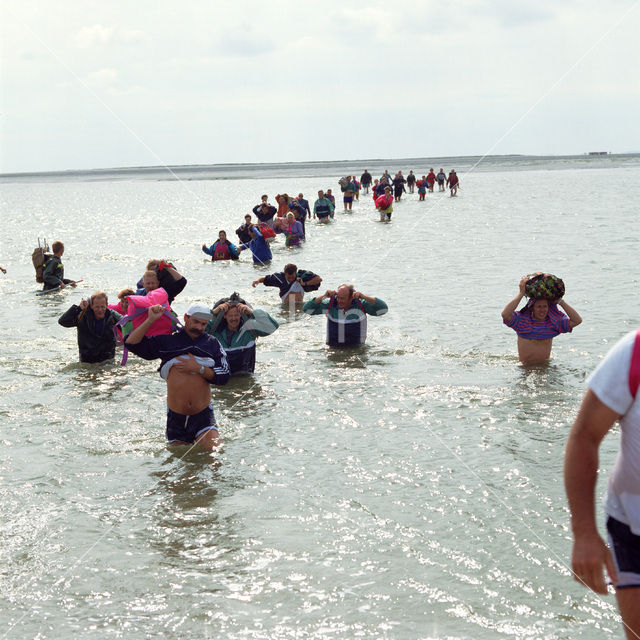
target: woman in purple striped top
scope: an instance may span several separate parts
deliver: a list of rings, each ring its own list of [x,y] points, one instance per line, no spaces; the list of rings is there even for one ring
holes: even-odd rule
[[[571,332],[573,328],[582,322],[580,315],[567,303],[562,299],[552,302],[543,299],[531,300],[519,311],[515,311],[525,294],[525,287],[528,278],[525,276],[520,282],[518,295],[506,305],[502,312],[503,323],[515,330],[518,336],[518,355],[521,362],[529,364],[545,362],[550,357],[553,338],[561,333]],[[558,306],[562,308],[566,314],[561,311]]]

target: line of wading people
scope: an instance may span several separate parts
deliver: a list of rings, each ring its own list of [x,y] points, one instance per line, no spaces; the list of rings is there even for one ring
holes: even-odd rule
[[[216,241],[209,246],[202,244],[202,251],[215,260],[238,260],[242,250],[250,249],[255,264],[264,264],[273,258],[269,245],[280,234],[284,235],[286,247],[299,246],[306,238],[306,222],[312,218],[321,223],[329,223],[335,216],[336,200],[331,188],[326,190],[319,190],[312,209],[302,193],[294,197],[284,193],[275,195],[276,206],[269,203],[267,194],[261,196],[261,201],[252,210],[258,221],[254,223],[251,214],[246,214],[243,222],[235,231],[240,244],[236,245],[229,240],[225,230],[220,230]],[[455,196],[460,185],[458,177],[454,169],[446,176],[442,168],[437,175],[432,168],[418,180],[411,169],[406,179],[399,170],[392,179],[388,171],[374,180],[366,168],[359,181],[354,174],[341,178],[338,182],[343,195],[344,212],[352,211],[353,200],[358,200],[361,190],[367,195],[371,187],[374,204],[380,215],[380,221],[390,221],[393,210],[393,203],[400,201],[403,193],[407,193],[406,185],[412,194],[417,187],[420,200],[424,200],[427,190],[433,193],[435,182],[439,187],[439,192],[450,188],[450,195]]]
[[[59,318],[59,325],[77,328],[77,339],[81,362],[96,363],[114,358],[117,342],[123,343],[123,365],[130,352],[146,360],[160,359],[159,373],[167,384],[167,440],[173,445],[197,443],[206,449],[214,449],[221,443],[211,401],[211,385],[225,385],[232,375],[251,375],[255,370],[257,338],[269,335],[278,329],[278,322],[265,311],[254,308],[236,293],[217,301],[210,307],[200,303],[190,305],[181,322],[170,306],[187,284],[186,278],[167,260],[151,260],[135,288],[121,290],[116,304],[109,304],[107,293],[97,291],[89,299],[73,305]],[[310,315],[325,312],[327,317],[327,344],[332,347],[352,347],[364,344],[367,332],[367,315],[383,315],[388,307],[382,300],[356,291],[353,285],[345,284],[319,295],[306,303],[301,309]],[[277,288],[281,303],[289,305],[301,304],[306,292],[318,290],[323,279],[318,275],[289,262],[282,271],[259,277],[251,283],[254,288],[261,284]],[[64,268],[60,260],[55,270],[60,279],[64,278]],[[60,283],[50,282],[52,288]],[[211,253],[221,250],[216,246]]]
[[[74,305],[58,319],[63,326],[77,327],[81,362],[98,362],[115,357],[116,329],[121,329],[125,348],[147,360],[160,359],[159,373],[167,382],[167,440],[172,444],[197,444],[210,451],[221,443],[211,401],[211,385],[225,385],[233,373],[250,373],[255,368],[255,338],[275,332],[279,324],[266,312],[253,308],[236,294],[215,303],[212,308],[198,302],[189,306],[182,327],[168,305],[186,286],[186,280],[168,261],[152,260],[135,290],[121,291],[118,304],[109,306],[106,293],[98,292],[79,305]],[[607,594],[605,571],[614,587],[627,638],[640,638],[640,432],[640,329],[630,332],[615,345],[587,381],[589,386],[570,434],[566,448],[564,472],[573,535],[572,566],[574,579],[600,594]],[[580,315],[564,299],[564,282],[549,274],[538,273],[520,279],[517,295],[502,310],[503,323],[517,332],[519,359],[524,363],[540,363],[550,358],[553,337],[570,331],[582,322]],[[388,307],[381,299],[356,291],[352,285],[342,285],[336,290],[328,290],[305,303],[302,310],[310,314],[327,314],[327,343],[333,346],[363,344],[366,337],[366,315],[383,315]],[[622,437],[617,460],[610,477],[605,502],[608,546],[597,531],[595,512],[595,491],[598,472],[598,451],[602,440],[619,420]],[[282,272],[259,277],[251,284],[277,287],[282,303],[300,303],[306,291],[318,290],[323,278],[288,263]],[[53,243],[55,260],[48,269],[46,286],[55,287],[73,283],[64,279],[63,243]],[[168,332],[154,334],[154,329],[162,322],[168,323]],[[137,327],[131,310],[142,301]],[[517,308],[525,297],[528,301],[518,312]]]

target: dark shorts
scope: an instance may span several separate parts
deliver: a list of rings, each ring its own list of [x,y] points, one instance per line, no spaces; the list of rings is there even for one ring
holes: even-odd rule
[[[348,203],[352,203],[353,201],[353,196],[345,196],[343,197],[343,201],[346,205]]]
[[[325,212],[327,213],[317,213],[317,218],[320,219],[326,219],[330,216],[329,212]]]
[[[167,418],[166,437],[169,442],[173,442],[177,441],[189,443],[193,443],[199,435],[211,429],[218,430],[212,405],[210,404],[205,409],[198,413],[193,415],[183,415],[167,409]]]
[[[618,572],[618,582],[614,585],[618,589],[640,587],[640,536],[634,534],[631,530],[629,526],[609,516],[607,520],[607,527],[609,543]]]

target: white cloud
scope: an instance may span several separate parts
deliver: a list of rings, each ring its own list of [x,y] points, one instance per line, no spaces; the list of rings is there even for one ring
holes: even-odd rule
[[[119,79],[119,72],[112,68],[104,68],[97,71],[89,73],[87,77],[89,84],[102,87],[111,85]]]
[[[77,46],[84,49],[100,45],[105,45],[111,40],[115,31],[113,27],[105,27],[96,23],[95,25],[83,27],[75,34],[75,41]]]

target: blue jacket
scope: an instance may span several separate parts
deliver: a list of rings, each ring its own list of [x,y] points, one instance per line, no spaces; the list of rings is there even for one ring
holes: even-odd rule
[[[256,264],[262,264],[272,260],[272,254],[268,245],[257,226],[253,226],[252,231],[256,237],[249,242],[239,246],[238,249],[245,249],[249,248],[252,252],[253,256],[253,262]]]

